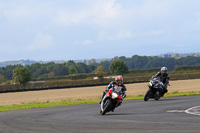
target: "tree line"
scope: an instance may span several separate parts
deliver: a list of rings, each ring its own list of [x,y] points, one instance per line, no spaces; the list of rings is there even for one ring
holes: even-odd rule
[[[117,74],[121,74],[121,72],[116,72],[115,69],[119,69],[116,71],[118,71],[122,70],[127,72],[128,70],[141,69],[160,68],[158,67],[166,66],[170,72],[171,71],[173,70],[178,66],[185,66],[196,65],[200,65],[200,57],[188,56],[189,57],[175,58],[165,58],[154,56],[141,56],[135,55],[131,57],[120,56],[122,57],[115,57],[110,61],[102,61],[98,63],[93,59],[88,61],[88,64],[82,63],[76,63],[72,60],[62,64],[51,62],[45,64],[37,63],[33,63],[35,64],[25,66],[26,68],[28,68],[31,74],[33,79],[41,78],[45,78],[58,76],[62,76],[75,74],[86,73],[94,73],[98,66],[102,66],[105,68],[100,68],[106,71],[104,72],[112,72]],[[13,79],[13,70],[17,68],[23,68],[24,66],[20,65],[11,65],[4,67],[0,67],[0,79],[4,79],[11,80]],[[114,61],[122,61],[125,65],[126,66],[121,65],[116,62],[111,67],[111,63]],[[120,66],[120,68],[116,68],[116,66]]]

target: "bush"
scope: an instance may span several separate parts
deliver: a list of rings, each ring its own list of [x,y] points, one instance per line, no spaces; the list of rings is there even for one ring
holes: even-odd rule
[[[28,68],[26,67],[21,67],[23,68],[19,67],[13,70],[13,75],[14,81],[21,83],[19,84],[24,84],[31,80],[31,74]]]
[[[182,71],[195,70],[200,70],[200,66],[199,65],[197,66],[179,66],[175,68],[175,71]]]
[[[109,68],[111,72],[117,75],[122,75],[128,73],[128,68],[124,62],[120,60],[116,60],[112,62],[111,63]]]

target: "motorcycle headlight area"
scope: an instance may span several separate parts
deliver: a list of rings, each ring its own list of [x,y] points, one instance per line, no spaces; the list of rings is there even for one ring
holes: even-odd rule
[[[153,82],[154,81],[150,80],[149,85],[152,86],[153,84]]]
[[[114,99],[118,97],[118,94],[114,92],[112,94],[112,98]]]

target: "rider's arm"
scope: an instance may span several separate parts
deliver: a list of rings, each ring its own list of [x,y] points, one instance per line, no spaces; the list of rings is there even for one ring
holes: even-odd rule
[[[106,88],[105,90],[107,91],[111,88],[113,87],[114,82],[111,82]]]
[[[160,70],[157,74],[152,77],[153,78],[157,77],[161,75],[161,71]]]
[[[122,94],[122,98],[123,100],[126,96],[126,89],[127,91],[126,86],[123,85]]]
[[[166,79],[166,81],[165,85],[168,85],[169,84],[170,76],[168,75]]]
[[[122,94],[122,98],[123,100],[126,96],[126,91],[124,91],[124,93]]]

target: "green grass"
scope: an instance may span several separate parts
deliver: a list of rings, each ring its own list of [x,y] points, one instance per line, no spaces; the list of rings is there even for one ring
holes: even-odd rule
[[[183,96],[187,96],[196,95],[200,95],[200,92],[193,92],[181,93],[177,92],[173,92],[169,94],[167,94],[163,97],[170,97]]]
[[[97,99],[93,100],[81,100],[75,101],[55,102],[50,102],[40,103],[26,104],[18,105],[4,106],[0,106],[0,111],[9,111],[14,110],[27,109],[42,108],[47,107],[62,106],[69,105],[84,104],[92,103],[96,103],[101,99]]]
[[[4,106],[0,106],[0,111],[9,111],[14,110],[27,109],[42,108],[47,107],[62,106],[71,105],[84,104],[95,103],[99,103],[97,102],[101,99],[96,99],[94,100],[84,100],[72,101],[66,102],[68,101],[62,102],[52,102],[40,103],[26,104],[18,105]],[[168,97],[185,96],[196,95],[200,95],[200,92],[193,92],[181,93],[177,92],[173,92],[169,94],[167,94],[163,97]],[[142,99],[145,97],[141,95],[140,96],[134,97],[128,97],[124,99],[126,100],[135,100]]]

